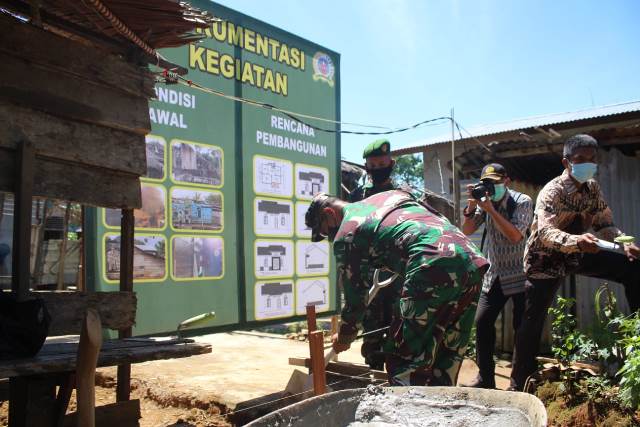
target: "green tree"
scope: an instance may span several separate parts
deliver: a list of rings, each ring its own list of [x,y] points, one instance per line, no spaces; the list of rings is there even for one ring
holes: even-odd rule
[[[418,154],[414,155],[408,155],[397,157],[396,162],[391,178],[395,185],[408,185],[417,189],[424,189],[424,177],[423,173],[424,167],[422,156]]]

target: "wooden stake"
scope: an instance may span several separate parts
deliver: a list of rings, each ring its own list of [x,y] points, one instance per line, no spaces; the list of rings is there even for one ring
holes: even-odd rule
[[[77,422],[79,427],[95,427],[95,373],[98,357],[102,343],[102,328],[100,318],[96,310],[92,309],[87,309],[87,311],[81,334],[78,350],[76,374],[77,406]]]
[[[323,331],[316,331],[309,334],[311,350],[311,365],[313,380],[314,393],[316,396],[321,395],[326,393],[326,374],[325,369],[324,346],[324,338]]]
[[[316,316],[315,305],[311,304],[306,306],[306,310],[308,329],[308,333],[310,334],[315,331],[317,330],[317,325]]]
[[[66,205],[64,220],[63,225],[63,233],[61,241],[59,245],[58,273],[57,278],[57,289],[62,291],[65,287],[64,280],[65,261],[67,244],[68,227],[71,209],[71,203],[67,200]]]
[[[33,146],[29,141],[24,141],[19,146],[16,158],[17,162],[14,193],[15,193],[13,234],[12,275],[12,291],[16,294],[18,302],[27,299],[30,285],[30,260],[32,205],[34,178],[35,151]]]
[[[132,209],[123,209],[121,222],[120,271],[120,291],[133,291],[133,259],[134,231],[134,214]],[[130,390],[131,368],[130,364],[118,365],[117,374],[116,397],[118,402],[130,400]],[[132,334],[132,328],[119,331],[118,338],[129,338]]]
[[[338,315],[333,315],[331,318],[331,332],[330,336],[332,337],[339,332],[339,319]],[[338,360],[338,354],[335,354],[332,359],[332,361],[337,362]]]

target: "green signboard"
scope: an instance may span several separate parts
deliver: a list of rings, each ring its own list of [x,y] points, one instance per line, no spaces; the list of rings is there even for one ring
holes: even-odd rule
[[[135,334],[171,333],[182,320],[211,311],[217,315],[203,327],[215,330],[294,319],[304,314],[306,304],[315,304],[318,312],[335,312],[337,300],[335,270],[328,242],[312,243],[303,218],[312,196],[319,191],[339,193],[340,135],[312,128],[309,123],[337,131],[337,125],[308,118],[295,120],[299,114],[339,121],[339,54],[209,1],[192,1],[194,5],[222,19],[203,31],[204,39],[194,44],[161,52],[169,61],[188,67],[190,84],[156,84],[156,99],[150,103],[151,133],[147,138],[147,174],[142,180],[142,208],[135,211],[134,289],[138,296],[138,310]],[[117,290],[120,270],[120,211],[97,208],[91,229],[95,231],[95,251],[89,259],[90,282],[100,291]],[[274,108],[259,107],[247,100],[268,104]]]

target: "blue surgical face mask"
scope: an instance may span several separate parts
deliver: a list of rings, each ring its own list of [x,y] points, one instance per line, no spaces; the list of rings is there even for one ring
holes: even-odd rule
[[[497,202],[501,200],[504,196],[506,192],[506,188],[505,184],[495,184],[494,187],[495,193],[491,197],[492,201]]]
[[[571,167],[571,174],[578,182],[583,183],[594,177],[597,171],[597,163],[582,163],[574,164],[570,163]]]

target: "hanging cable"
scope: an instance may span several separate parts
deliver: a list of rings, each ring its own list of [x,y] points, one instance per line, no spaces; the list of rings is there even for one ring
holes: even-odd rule
[[[201,85],[167,70],[164,70],[162,74],[165,79],[190,87],[227,99],[279,112],[290,118],[318,131],[337,134],[374,135],[388,135],[403,132],[421,127],[436,122],[444,120],[451,120],[446,116],[425,120],[409,126],[401,128],[391,129],[387,131],[370,132],[339,130],[323,128],[306,122],[302,119],[316,120],[339,125],[344,125],[385,129],[390,129],[387,127],[360,124],[338,121],[285,110],[277,107],[271,104],[226,94],[220,91],[205,87]]]

